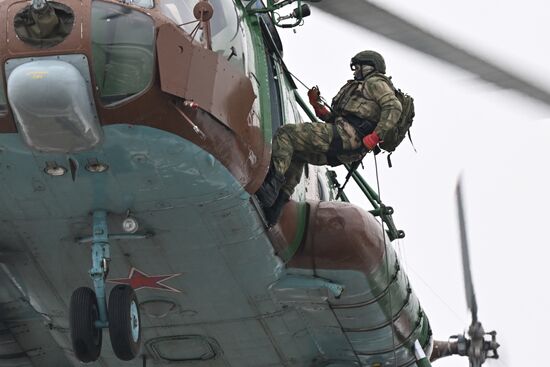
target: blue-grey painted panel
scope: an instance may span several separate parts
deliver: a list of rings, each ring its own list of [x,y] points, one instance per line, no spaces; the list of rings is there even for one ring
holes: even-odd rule
[[[136,292],[141,302],[167,301],[176,306],[160,318],[143,313],[144,340],[181,335],[202,335],[215,340],[224,352],[211,361],[201,362],[201,366],[252,366],[307,365],[319,353],[309,334],[296,335],[307,328],[293,310],[282,307],[270,298],[267,288],[285,272],[282,262],[276,257],[257,212],[248,195],[227,170],[208,153],[176,136],[146,127],[118,125],[105,128],[105,143],[90,152],[67,155],[30,152],[15,134],[0,135],[0,188],[5,194],[0,197],[7,204],[0,209],[0,231],[3,235],[2,247],[23,251],[31,259],[14,264],[22,274],[29,296],[37,301],[37,307],[50,316],[55,327],[53,334],[69,349],[67,313],[71,292],[77,287],[91,284],[87,272],[90,266],[90,249],[88,244],[76,244],[76,238],[91,236],[91,210],[101,208],[109,212],[109,230],[111,234],[121,233],[121,223],[128,208],[141,226],[138,233],[153,232],[154,236],[144,239],[111,241],[111,267],[109,279],[126,278],[133,267],[151,276],[176,275],[162,283],[174,291],[155,289],[141,289]],[[46,161],[68,166],[69,157],[78,163],[74,181],[69,172],[62,177],[49,177],[43,170]],[[91,365],[120,365],[106,343],[100,361]],[[91,161],[108,164],[109,168],[105,173],[89,173],[84,167]],[[124,365],[140,365],[138,361]],[[164,365],[159,359],[154,365]]]
[[[338,300],[332,292],[327,292],[328,303],[304,299],[291,302],[280,299],[268,289],[287,274],[283,264],[276,256],[255,207],[250,201],[250,197],[228,171],[208,153],[177,136],[147,127],[127,125],[106,126],[104,143],[91,151],[68,155],[30,152],[16,134],[0,134],[0,234],[0,252],[15,251],[24,254],[11,264],[25,285],[27,295],[34,307],[52,320],[52,337],[70,354],[67,310],[71,292],[77,287],[91,284],[88,273],[91,263],[89,244],[77,244],[77,239],[91,236],[91,212],[96,209],[107,209],[110,234],[122,233],[121,224],[129,209],[140,225],[138,234],[151,233],[151,237],[134,239],[119,238],[111,241],[110,280],[128,278],[133,268],[150,277],[167,277],[155,287],[139,289],[136,294],[141,302],[145,342],[151,342],[144,350],[153,366],[172,366],[165,360],[171,353],[177,358],[188,356],[177,351],[178,343],[164,343],[156,355],[151,344],[159,338],[188,338],[193,335],[212,341],[222,352],[207,360],[193,363],[198,366],[356,366],[359,361],[374,361],[375,357],[358,355],[353,349],[387,344],[387,334],[373,337],[361,332],[344,332],[341,327],[357,321],[365,325],[372,321],[360,311],[337,310],[337,306],[369,300],[379,294],[388,278],[384,268],[366,276],[362,272],[340,270],[330,271],[318,269],[315,275],[343,286],[345,290]],[[59,177],[52,177],[43,172],[47,161],[69,168],[70,160],[78,166],[72,178],[71,172]],[[90,366],[121,366],[110,349],[107,337],[101,359]],[[108,165],[108,170],[102,173],[89,172],[85,167],[91,163]],[[387,269],[394,271],[396,262],[395,254],[389,250]],[[312,272],[291,269],[288,273],[311,277]],[[207,345],[192,342],[192,349],[201,352]],[[384,313],[381,308],[367,311],[381,318]],[[406,284],[406,277],[399,273],[399,284]],[[137,360],[123,366],[142,366]]]

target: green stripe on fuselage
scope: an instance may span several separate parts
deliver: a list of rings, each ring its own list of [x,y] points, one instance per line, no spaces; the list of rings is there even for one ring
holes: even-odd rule
[[[288,247],[279,255],[286,264],[295,254],[305,239],[306,232],[307,226],[307,221],[309,217],[309,205],[304,202],[300,202],[296,204],[297,206],[297,229],[296,234],[294,238]]]
[[[270,142],[272,137],[272,122],[271,99],[269,85],[269,74],[267,68],[268,63],[266,53],[265,45],[257,14],[247,15],[242,4],[238,1],[241,14],[244,14],[243,19],[247,23],[251,38],[253,47],[254,75],[248,75],[252,78],[252,83],[258,85],[260,108],[261,111],[259,115],[264,141]],[[252,60],[251,55],[247,55],[250,61]]]

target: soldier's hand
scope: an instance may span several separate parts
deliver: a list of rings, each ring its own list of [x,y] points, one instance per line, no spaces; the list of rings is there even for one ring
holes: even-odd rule
[[[310,89],[309,89],[307,94],[309,99],[309,103],[313,106],[319,105],[320,103],[320,92],[318,86],[315,86]]]
[[[368,150],[371,151],[375,148],[380,141],[380,138],[376,132],[372,132],[371,134],[367,135],[362,139],[363,143]]]

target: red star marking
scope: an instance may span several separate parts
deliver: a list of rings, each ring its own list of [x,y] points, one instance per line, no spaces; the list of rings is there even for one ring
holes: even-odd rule
[[[181,293],[181,291],[172,287],[163,284],[163,282],[167,280],[178,276],[183,273],[179,273],[167,275],[157,275],[151,276],[133,267],[130,270],[129,276],[127,278],[109,279],[108,278],[107,282],[118,284],[125,284],[129,285],[136,291],[145,288],[164,290],[167,291]]]

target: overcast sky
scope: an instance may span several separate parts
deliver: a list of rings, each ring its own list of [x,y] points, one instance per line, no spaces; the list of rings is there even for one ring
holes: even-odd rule
[[[378,159],[382,200],[395,208],[394,219],[398,228],[405,230],[407,237],[395,244],[423,307],[428,314],[436,339],[445,340],[451,335],[464,331],[471,321],[465,303],[454,194],[456,181],[461,171],[464,179],[471,258],[480,319],[486,330],[497,330],[503,358],[487,365],[494,366],[546,366],[546,331],[550,326],[550,295],[547,284],[550,249],[545,231],[548,226],[550,176],[547,162],[550,155],[550,107],[513,92],[500,90],[465,72],[333,18],[313,8],[313,13],[297,31],[283,30],[284,56],[290,70],[308,85],[319,85],[322,94],[329,101],[351,75],[349,58],[363,49],[376,49],[385,56],[388,70],[396,85],[413,95],[417,112],[412,131],[413,141],[419,153],[414,152],[407,139],[392,157],[394,167],[389,170],[384,157]],[[548,19],[550,8],[546,1],[525,0],[520,2],[490,0],[449,2],[431,0],[387,1],[376,2],[417,24],[449,39],[510,70],[514,70],[550,91],[550,52],[547,40],[550,30]],[[468,362],[459,356],[437,362],[435,366],[451,367],[468,366]],[[373,157],[367,156],[365,172],[375,188]],[[362,204],[367,200],[357,195]]]

